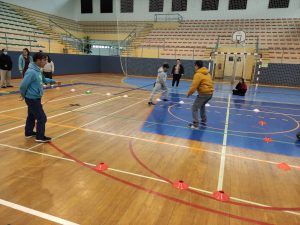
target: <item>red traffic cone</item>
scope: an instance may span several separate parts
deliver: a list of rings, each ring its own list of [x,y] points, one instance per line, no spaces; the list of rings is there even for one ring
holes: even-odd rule
[[[291,170],[291,167],[286,163],[279,163],[277,166],[278,168],[282,170],[287,171]]]
[[[177,181],[173,183],[173,187],[174,187],[181,190],[185,190],[189,188],[188,183],[187,185],[184,181],[180,180],[178,181]]]
[[[213,196],[216,200],[226,202],[227,200],[228,202],[230,198],[228,194],[227,194],[223,191],[215,191],[213,194]]]
[[[99,171],[103,171],[108,169],[108,165],[102,162],[103,163],[99,163],[95,168],[95,170]]]

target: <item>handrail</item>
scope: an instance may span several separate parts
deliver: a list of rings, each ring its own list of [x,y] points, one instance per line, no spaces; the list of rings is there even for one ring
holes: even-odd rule
[[[36,38],[47,39],[47,37],[36,35],[30,35],[17,33],[9,32],[2,32],[0,33],[11,34],[20,36],[31,37]]]
[[[155,14],[154,17],[154,21],[157,22],[158,22],[158,18],[159,16],[163,16],[167,18],[167,16],[174,16],[178,17],[176,18],[178,22],[181,22],[183,20],[183,16],[181,14],[177,13],[172,13],[168,14]],[[163,20],[167,22],[168,21],[174,21],[172,20]]]
[[[131,31],[125,39],[121,41],[122,45],[121,43],[121,47],[125,47],[123,46],[127,47],[133,40],[136,36],[136,29],[135,29]]]
[[[62,37],[63,44],[64,42],[65,41],[72,45],[76,50],[80,52],[84,52],[84,45],[85,45],[83,40],[78,38],[71,33],[63,27],[49,18],[49,23],[51,22],[64,31],[68,36],[66,37]],[[68,40],[69,37],[72,40]]]
[[[71,33],[68,31],[63,27],[49,18],[49,21],[53,23],[58,27],[65,31],[69,36],[79,41],[80,42],[82,42],[82,40],[76,37]]]

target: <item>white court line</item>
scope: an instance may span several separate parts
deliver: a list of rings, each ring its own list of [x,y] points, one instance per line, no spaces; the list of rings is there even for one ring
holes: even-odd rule
[[[39,155],[46,156],[53,158],[70,162],[76,163],[74,160],[67,158],[57,156],[45,153],[44,153],[33,151],[23,148],[13,146],[4,144],[0,144],[0,146],[2,146],[18,150],[35,154]],[[133,176],[152,180],[167,184],[170,184],[164,180],[153,177],[148,176],[130,172],[113,168],[108,168],[108,170]],[[271,207],[271,206],[263,204],[234,197],[230,196],[230,198],[235,200],[238,201],[255,205],[262,206]],[[197,191],[208,194],[212,194],[213,192],[198,188],[192,187],[189,188]],[[295,215],[300,216],[300,213],[289,211],[284,211],[284,212]],[[84,162],[86,164],[94,167],[97,165],[95,164]]]
[[[75,223],[59,218],[42,212],[29,208],[22,206],[11,202],[5,201],[7,200],[0,199],[0,204],[7,207],[12,208],[19,211],[32,215],[45,219],[49,221],[55,222],[59,224],[66,225],[80,225],[76,223]]]
[[[82,109],[86,109],[97,105],[102,104],[109,102],[118,98],[122,98],[119,96],[105,100],[100,101],[89,105],[78,108],[74,110],[72,110],[58,114],[48,117],[48,119],[54,118],[59,116],[63,115],[76,111],[80,111]],[[17,129],[18,128],[24,127],[26,125],[24,124],[22,125],[20,125],[6,130],[0,131],[0,134],[13,130]]]
[[[114,112],[107,115],[101,117],[97,119],[82,125],[77,128],[75,128],[70,131],[68,131],[64,133],[59,135],[52,139],[54,140],[68,134],[73,132],[81,128],[92,124],[98,122],[98,121],[113,115],[122,111],[131,107],[140,103],[144,101],[144,100],[137,102],[126,107]],[[42,143],[40,144],[38,144],[31,147],[28,149],[30,150],[41,145],[45,145]]]
[[[20,107],[7,110],[1,111],[0,112],[1,113],[9,112],[12,111],[20,109],[27,108],[27,106],[22,106],[24,107]]]
[[[70,96],[68,97],[55,99],[48,102],[48,103],[53,102],[59,101],[71,98],[74,98],[80,96],[86,96],[86,94],[81,94],[79,95]],[[20,107],[7,110],[1,111],[0,110],[0,114],[3,113],[13,111],[20,109],[27,108],[27,106],[22,106],[24,107]]]
[[[43,218],[48,219],[46,220],[57,222],[58,221],[66,221],[59,218],[43,213],[37,211],[18,205],[15,206],[18,208],[11,207],[11,205],[8,205],[6,204],[4,205],[27,213],[33,215]],[[52,155],[50,154],[43,153],[37,152],[31,150],[31,149],[44,144],[39,144],[27,149],[16,147],[14,148],[23,151],[41,155],[43,156],[47,156],[52,158],[61,159],[68,161],[74,162],[74,161],[70,159]],[[85,124],[80,127],[83,127],[92,124],[111,115],[115,114],[127,109],[140,103],[144,101],[144,100],[137,102],[121,109],[110,114],[99,118],[95,120]],[[73,130],[66,132],[54,138],[55,139],[61,137],[74,131],[79,129],[73,129]],[[67,221],[59,224],[62,224],[69,225],[76,224]],[[0,144],[2,146],[11,148],[11,146],[3,144]],[[22,210],[24,208],[29,210],[24,211]],[[14,203],[7,203],[15,205]],[[54,221],[53,218],[57,219]],[[0,200],[0,205],[1,203],[1,198]],[[92,165],[95,166],[97,165]]]
[[[72,162],[74,161],[66,158],[65,158],[54,156],[49,154],[34,152],[36,151],[31,151],[29,150],[11,146],[7,145],[0,144],[1,145],[7,147],[13,148],[24,151],[29,152],[36,154],[45,155],[53,158],[62,159],[68,161],[72,161]],[[150,179],[160,181],[165,183],[165,181],[157,179],[158,178],[149,177],[124,171],[122,172],[124,173],[133,175]],[[242,202],[245,202],[250,203],[255,205],[268,206],[262,204],[249,201],[231,197],[233,199],[238,200]],[[144,140],[145,139],[138,138],[134,138],[129,136],[121,135],[114,135],[117,136],[126,137],[140,140]],[[211,192],[195,188],[190,188],[192,189],[204,192],[205,193],[211,193]],[[92,132],[102,133],[110,135],[110,133],[98,131],[94,131]],[[300,215],[300,214],[293,212],[286,211],[284,212],[291,213],[296,215]],[[121,172],[121,170],[113,169],[110,170]],[[59,136],[66,135],[64,134],[63,134]],[[70,130],[69,132],[66,133],[70,133]],[[57,137],[55,138],[58,138],[60,136]],[[89,125],[91,123],[90,121]],[[186,146],[181,146],[184,147]],[[92,165],[94,164],[89,164]],[[74,130],[76,130],[75,128]],[[92,131],[91,129],[90,131]],[[35,145],[34,147],[36,147]],[[96,166],[95,164],[94,166]]]
[[[219,172],[218,183],[217,190],[219,191],[223,190],[223,184],[225,168],[226,150],[227,145],[228,129],[229,120],[230,106],[230,98],[231,96],[229,94],[228,99],[227,110],[226,114],[226,118],[224,131],[223,142],[221,156],[220,167]]]

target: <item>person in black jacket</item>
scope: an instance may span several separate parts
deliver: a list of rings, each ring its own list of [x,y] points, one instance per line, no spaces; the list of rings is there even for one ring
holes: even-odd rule
[[[245,96],[245,94],[247,91],[247,86],[244,80],[244,78],[240,78],[239,82],[236,86],[236,89],[233,90],[233,95],[236,95]]]
[[[171,74],[173,75],[172,87],[174,87],[175,81],[176,83],[176,87],[178,87],[180,80],[181,76],[184,75],[184,68],[181,64],[180,58],[176,60],[176,65],[173,66]]]
[[[6,49],[2,49],[1,51],[0,60],[0,65],[1,83],[1,88],[12,87],[14,87],[10,84],[11,78],[12,62],[11,58],[8,54]]]

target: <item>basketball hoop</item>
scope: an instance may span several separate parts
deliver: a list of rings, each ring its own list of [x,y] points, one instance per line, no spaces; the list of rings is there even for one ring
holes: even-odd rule
[[[243,45],[246,39],[246,35],[244,31],[237,31],[233,33],[232,38],[233,42],[239,44]]]

